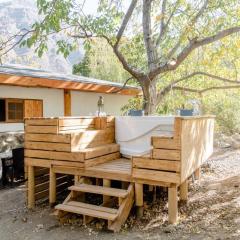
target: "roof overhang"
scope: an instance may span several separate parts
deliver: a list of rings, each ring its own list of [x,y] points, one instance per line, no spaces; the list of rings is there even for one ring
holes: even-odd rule
[[[89,92],[103,93],[110,94],[115,94],[135,96],[140,94],[141,92],[140,88],[134,87],[129,87],[123,88],[120,86],[114,86],[110,84],[102,84],[87,82],[79,82],[68,80],[64,80],[52,79],[41,77],[26,76],[14,74],[4,73],[0,73],[0,85],[16,86],[27,87],[44,88],[63,89],[80,91]]]

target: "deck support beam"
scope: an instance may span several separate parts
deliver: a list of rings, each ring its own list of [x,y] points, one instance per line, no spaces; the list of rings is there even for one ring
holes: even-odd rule
[[[128,189],[129,183],[129,182],[122,181],[121,184],[121,188],[124,189]]]
[[[106,187],[111,187],[111,180],[107,179],[103,179],[103,186]],[[105,203],[109,202],[110,198],[110,196],[103,196],[103,204],[107,204]]]
[[[50,167],[49,172],[49,202],[50,206],[54,206],[54,205],[56,202],[56,173],[54,172],[52,167]]]
[[[168,211],[169,223],[171,224],[175,224],[177,222],[178,216],[178,209],[177,192],[177,186],[175,185],[168,188]]]
[[[28,207],[29,209],[33,209],[35,206],[35,181],[34,166],[28,166]]]
[[[185,180],[180,186],[180,200],[183,201],[187,201],[188,199],[188,180]]]
[[[139,218],[143,216],[143,184],[137,183],[135,183],[135,202],[137,209],[137,217],[139,217]]]

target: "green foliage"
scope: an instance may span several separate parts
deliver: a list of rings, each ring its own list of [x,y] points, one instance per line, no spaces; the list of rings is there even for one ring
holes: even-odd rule
[[[136,68],[141,68],[142,71],[146,71],[147,69],[146,53],[144,44],[143,35],[141,34],[139,34],[131,38],[127,38],[125,37],[121,39],[121,51],[126,58],[128,62],[130,65],[135,67]]]
[[[95,78],[100,79],[123,83],[129,78],[129,74],[123,70],[122,66],[114,54],[111,47],[104,40],[100,39],[95,39],[91,41],[87,41],[84,43],[85,55],[83,59],[80,63],[74,65],[73,73],[76,74]]]
[[[89,56],[86,52],[85,55],[83,59],[80,63],[76,64],[73,65],[73,74],[79,75],[87,77],[90,77],[91,71],[90,66],[89,68],[90,60]]]
[[[142,108],[142,98],[139,96],[140,97],[136,97],[129,99],[128,103],[121,108],[121,112],[124,116],[125,115],[127,114],[129,110],[141,110]]]
[[[38,0],[37,4],[42,20],[33,24],[31,37],[22,40],[21,46],[35,47],[38,55],[42,56],[47,49],[48,37],[54,33],[59,36],[56,38],[57,52],[63,54],[65,58],[81,44],[84,44],[85,54],[83,61],[73,67],[73,73],[97,78],[120,82],[124,82],[130,75],[124,70],[107,42],[99,37],[109,38],[109,44],[114,44],[116,40],[116,34],[121,24],[125,9],[124,1],[100,0],[96,15],[90,15],[82,14],[81,8],[76,5],[78,1],[64,0]],[[176,58],[192,39],[201,39],[214,34],[221,30],[240,25],[240,0],[208,0],[209,4],[199,19],[195,19],[204,2],[200,0],[193,1],[185,0],[179,0],[167,1],[165,14],[160,14],[161,0],[154,0],[152,7],[151,15],[152,25],[152,37],[153,43],[159,42],[155,49],[158,55],[157,64],[161,66]],[[158,76],[157,88],[160,90],[175,80],[197,71],[202,71],[235,80],[239,80],[240,58],[240,42],[239,34],[235,34],[209,45],[199,48],[192,52],[176,70],[167,72]],[[170,91],[157,108],[158,114],[174,114],[176,109],[187,103],[189,99],[197,98],[201,100],[207,113],[216,114],[219,130],[226,131],[239,131],[237,103],[239,102],[238,91],[232,91],[236,94],[230,94],[230,89],[228,94],[224,95],[224,91],[219,92],[215,91],[201,95],[182,91]],[[118,48],[130,66],[135,68],[146,74],[148,70],[146,52],[143,38],[142,13],[142,1],[138,1],[137,5],[121,39]],[[203,89],[216,86],[225,86],[226,83],[203,76],[198,75],[190,79],[180,82],[177,86],[198,89]],[[125,113],[128,109],[141,109],[141,103],[140,99],[133,99],[122,109]],[[163,36],[159,39],[159,31],[162,20],[166,23],[171,18]],[[177,48],[170,55],[172,49],[178,44]]]
[[[227,134],[232,134],[237,132],[240,133],[240,110],[239,106],[240,98],[239,91],[226,91],[228,92],[223,92],[216,94],[209,94],[204,100],[204,110],[206,114],[212,114],[216,116],[216,131],[223,132]]]

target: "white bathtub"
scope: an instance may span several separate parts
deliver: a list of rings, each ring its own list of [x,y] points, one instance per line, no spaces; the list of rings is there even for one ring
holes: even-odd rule
[[[115,125],[116,135],[116,141],[120,146],[120,150],[121,154],[125,156],[125,157],[138,156],[144,155],[150,153],[151,149],[152,149],[151,144],[151,136],[173,136],[174,116],[145,116],[141,117],[123,116],[120,117],[116,117]]]

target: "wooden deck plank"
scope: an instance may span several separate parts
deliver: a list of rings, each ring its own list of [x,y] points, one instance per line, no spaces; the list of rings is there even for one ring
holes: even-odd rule
[[[85,163],[85,167],[89,167],[105,163],[118,158],[120,157],[120,153],[118,152],[114,153],[113,153],[106,155],[94,158],[86,160],[85,159],[84,165]]]
[[[98,206],[93,207],[95,208],[93,209],[82,207],[80,207],[63,204],[60,204],[56,206],[55,209],[64,211],[78,214],[85,215],[89,216],[103,219],[110,220],[112,221],[116,219],[117,215],[118,214],[114,214],[106,212],[105,212],[98,210],[94,209]]]
[[[150,169],[160,170],[171,171],[180,172],[180,168],[181,166],[180,161],[163,160],[151,159],[147,158],[134,157],[133,160],[133,167],[139,168]]]
[[[97,165],[93,167],[88,168],[88,170],[97,171],[114,172],[120,173],[124,173],[128,175],[131,175],[131,161],[126,159],[115,159],[117,160],[113,160],[106,163]],[[122,163],[119,165],[117,164]]]
[[[84,149],[79,152],[83,153],[85,155],[85,159],[89,159],[108,154],[116,152],[120,152],[119,151],[120,148],[118,144],[112,143],[114,144],[107,144],[102,146],[98,146],[98,147]]]
[[[25,132],[28,133],[48,133],[57,134],[58,132],[58,126],[30,126],[32,125],[25,127]]]
[[[108,187],[99,186],[84,184],[77,184],[79,185],[74,185],[69,187],[68,189],[72,191],[87,192],[91,193],[100,194],[108,196],[119,197],[124,198],[126,197],[128,193],[127,190],[119,189]]]
[[[73,126],[90,125],[94,125],[94,117],[88,117],[90,118],[84,117],[83,118],[71,119],[59,119],[59,127]]]
[[[180,138],[175,138],[171,137],[173,138],[156,137],[152,137],[152,144],[154,148],[167,149],[181,149],[181,147]]]
[[[169,172],[152,170],[142,169],[133,168],[132,174],[134,178],[136,178],[150,180],[164,182],[175,183],[179,184],[180,182],[180,174],[178,173]]]
[[[83,162],[79,162],[73,161],[74,162],[69,161],[53,160],[46,159],[32,158],[25,157],[25,161],[24,159],[26,165],[31,166],[45,167],[49,168],[52,165],[65,166],[81,168],[85,167]]]
[[[44,119],[46,118],[42,119],[43,118],[36,119],[36,118],[34,119],[26,119],[25,121],[25,125],[28,126],[32,125],[33,126],[57,126],[58,124],[58,119]]]
[[[30,134],[32,133],[26,133],[25,136],[25,141],[28,142],[32,141],[33,142],[48,142],[65,143],[70,143],[71,139],[71,135],[69,134],[50,134],[36,133]]]
[[[24,145],[26,149],[42,150],[57,151],[65,152],[69,152],[71,151],[71,147],[69,143],[60,143],[42,142],[31,142],[25,141]]]
[[[131,172],[132,171],[103,171],[96,169],[91,169],[92,167],[87,168],[83,169],[74,167],[56,166],[53,167],[56,173],[68,174],[73,175],[78,175],[82,176],[99,178],[106,179],[123,181],[130,182],[132,181]]]
[[[25,155],[25,157],[38,158],[46,159],[59,160],[73,161],[82,162],[84,161],[84,156],[82,153],[78,152],[59,152],[53,151],[35,150],[25,149],[24,153]]]
[[[172,160],[179,160],[180,162],[181,156],[181,152],[178,150],[161,149],[153,149],[153,158],[155,159]]]
[[[71,201],[67,202],[67,205],[73,206],[80,207],[88,209],[91,209],[99,211],[108,213],[113,214],[117,214],[118,210],[113,208],[110,208],[102,206],[98,206],[86,203],[74,201]]]

